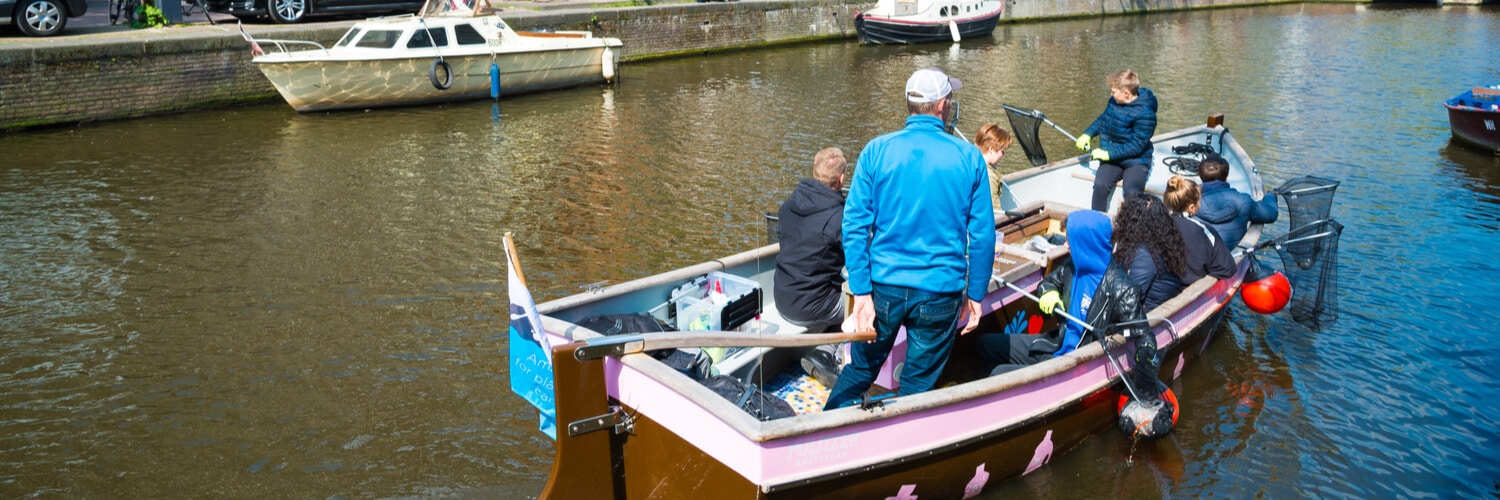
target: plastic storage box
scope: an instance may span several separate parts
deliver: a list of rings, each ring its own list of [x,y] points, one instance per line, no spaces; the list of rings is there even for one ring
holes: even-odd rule
[[[675,324],[679,331],[718,331],[734,329],[756,317],[762,312],[763,302],[762,289],[756,281],[737,276],[715,271],[674,290],[671,301],[675,304]],[[721,289],[727,300],[721,305],[714,304],[709,294],[717,288]]]

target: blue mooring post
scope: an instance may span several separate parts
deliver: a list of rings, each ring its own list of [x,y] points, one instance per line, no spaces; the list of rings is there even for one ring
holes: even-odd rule
[[[501,94],[500,77],[500,70],[497,63],[492,63],[490,68],[491,92],[492,99],[498,100]]]

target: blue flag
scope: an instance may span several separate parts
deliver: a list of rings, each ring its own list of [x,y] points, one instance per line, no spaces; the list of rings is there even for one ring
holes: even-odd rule
[[[507,257],[510,318],[509,337],[511,389],[539,410],[539,430],[556,440],[556,413],[554,397],[554,380],[550,357],[550,347],[532,296],[526,286],[516,261],[513,243],[508,232],[504,239]]]

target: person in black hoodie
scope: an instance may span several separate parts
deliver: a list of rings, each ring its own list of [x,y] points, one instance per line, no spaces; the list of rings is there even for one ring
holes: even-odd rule
[[[1100,161],[1093,186],[1092,209],[1107,213],[1115,183],[1123,178],[1123,195],[1125,200],[1143,191],[1153,162],[1153,146],[1151,138],[1156,130],[1158,101],[1151,90],[1140,86],[1138,74],[1129,69],[1110,74],[1107,81],[1111,91],[1105,110],[1077,139],[1075,145],[1084,151],[1089,151],[1091,138],[1099,137],[1099,147],[1092,150],[1092,157]]]
[[[773,293],[777,309],[787,322],[807,328],[808,333],[837,332],[844,318],[842,294],[844,256],[841,241],[841,232],[845,199],[841,192],[846,174],[846,158],[840,148],[826,148],[816,153],[811,177],[802,179],[779,210],[780,250],[777,256]],[[834,345],[821,347],[804,358],[803,366],[819,381],[830,387],[835,383],[838,369]]]

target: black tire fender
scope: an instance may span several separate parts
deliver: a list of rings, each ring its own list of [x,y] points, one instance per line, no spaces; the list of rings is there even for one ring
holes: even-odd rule
[[[439,90],[447,90],[452,87],[453,77],[451,66],[444,59],[435,59],[430,66],[429,75],[432,85]],[[441,66],[443,76],[440,80],[438,73]]]

